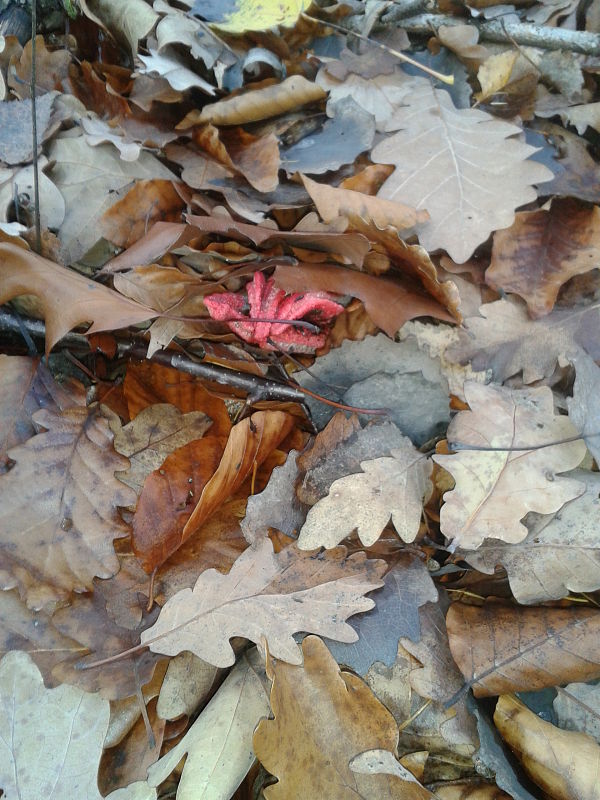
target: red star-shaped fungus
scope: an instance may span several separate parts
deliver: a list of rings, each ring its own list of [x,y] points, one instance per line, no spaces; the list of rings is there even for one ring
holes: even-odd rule
[[[284,351],[311,352],[325,344],[327,331],[314,332],[308,328],[291,325],[287,320],[303,320],[320,326],[328,325],[344,308],[332,299],[330,294],[324,292],[286,295],[284,290],[275,288],[273,279],[266,280],[262,272],[256,271],[251,283],[246,286],[249,314],[243,314],[247,302],[242,295],[233,293],[212,294],[203,299],[211,318],[227,323],[231,330],[247,342],[268,350],[280,349]]]

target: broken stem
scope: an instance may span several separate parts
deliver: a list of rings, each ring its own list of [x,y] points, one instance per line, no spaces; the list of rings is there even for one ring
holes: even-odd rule
[[[454,85],[454,76],[440,73],[420,63],[401,52],[391,48],[384,44],[371,39],[356,32],[335,24],[329,21],[323,21],[302,12],[301,16],[308,20],[325,26],[341,32],[347,35],[351,35],[390,54],[448,85]]]

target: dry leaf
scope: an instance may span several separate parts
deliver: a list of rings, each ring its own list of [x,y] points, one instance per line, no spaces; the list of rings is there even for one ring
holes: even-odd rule
[[[527,529],[521,520],[530,511],[547,514],[557,511],[567,502],[584,493],[585,485],[578,481],[556,475],[577,467],[585,455],[585,444],[580,441],[568,441],[547,448],[548,443],[571,438],[578,433],[568,418],[554,415],[552,391],[548,388],[514,390],[492,385],[487,387],[470,381],[465,387],[465,397],[472,410],[460,412],[451,422],[447,434],[449,446],[459,451],[453,455],[434,455],[433,459],[452,474],[456,482],[455,488],[445,494],[440,516],[441,530],[447,538],[454,540],[454,545],[474,550],[488,537],[511,543],[522,541],[527,535]]]
[[[371,319],[392,338],[405,322],[418,316],[431,316],[447,321],[453,321],[454,317],[433,299],[392,281],[352,270],[327,264],[323,265],[306,263],[293,266],[277,266],[274,275],[276,284],[289,292],[298,291],[323,291],[349,294],[362,300]]]
[[[220,673],[218,668],[200,659],[191,652],[185,651],[169,661],[167,671],[161,686],[157,706],[157,711],[160,717],[167,720],[173,720],[184,715],[190,718],[198,708],[208,697]]]
[[[306,550],[322,547],[334,547],[355,530],[365,548],[373,545],[391,519],[398,535],[405,542],[413,542],[419,530],[424,500],[431,490],[429,479],[432,464],[414,448],[410,440],[406,438],[403,443],[403,448],[391,450],[391,458],[380,458],[361,462],[362,473],[349,475],[333,482],[329,490],[329,494],[310,509],[298,540],[298,547]]]
[[[304,185],[311,197],[321,217],[325,222],[329,222],[339,216],[346,216],[351,219],[355,216],[372,222],[379,228],[390,226],[399,229],[411,228],[418,223],[426,222],[429,218],[427,211],[418,211],[402,203],[369,196],[358,191],[334,187],[313,181],[305,176],[301,176]]]
[[[7,798],[19,798],[23,800],[38,800],[42,798],[80,798],[84,800],[102,800],[97,787],[96,773],[109,720],[109,702],[98,695],[88,694],[72,686],[63,685],[53,689],[46,689],[40,672],[27,654],[17,651],[6,654],[0,663],[1,736],[4,744],[0,760],[0,783]]]
[[[386,139],[374,148],[371,155],[376,163],[393,163],[397,167],[377,195],[389,200],[397,199],[418,209],[427,209],[431,220],[419,227],[420,243],[429,250],[444,248],[454,260],[460,263],[465,262],[493,230],[510,226],[514,219],[514,209],[537,198],[533,185],[552,179],[552,173],[545,166],[527,159],[535,150],[512,137],[522,131],[519,127],[499,120],[477,109],[455,109],[448,92],[434,88],[428,83],[406,97],[401,131]],[[495,159],[489,160],[490,148],[494,149]]]
[[[434,787],[435,791],[435,797],[439,800],[512,800],[511,796],[507,794],[495,785],[467,780],[468,781],[450,783],[446,785],[437,785]]]
[[[570,358],[577,372],[573,389],[573,397],[567,400],[568,405],[569,417],[583,437],[585,442],[597,465],[600,465],[600,370],[592,358],[580,350]]]
[[[597,639],[600,628],[600,611],[590,608],[552,608],[546,607],[524,608],[491,603],[478,607],[455,603],[449,609],[446,620],[451,651],[455,661],[477,697],[495,695],[513,691],[534,691],[549,686],[564,684],[574,680],[585,681],[600,677],[600,660],[598,656]]]
[[[91,590],[93,576],[112,577],[120,567],[113,546],[113,539],[127,535],[128,529],[118,514],[117,507],[135,503],[135,493],[114,477],[115,470],[127,468],[129,462],[112,450],[112,435],[106,421],[97,409],[88,414],[88,409],[77,407],[56,414],[42,409],[33,415],[34,423],[47,430],[8,452],[17,463],[7,474],[0,476],[0,490],[3,500],[0,510],[0,527],[3,533],[2,554],[0,558],[2,589],[18,587],[30,606],[40,608],[51,600],[66,598],[72,590],[82,591]]]
[[[550,209],[517,213],[514,224],[509,228],[495,233],[491,264],[485,275],[486,283],[493,288],[516,293],[524,298],[533,317],[543,316],[552,310],[561,286],[574,276],[595,269],[600,257],[600,210],[597,206],[590,207],[570,198],[553,200]]]
[[[32,252],[7,243],[0,243],[0,257],[3,261],[3,279],[0,294],[0,303],[4,303],[20,295],[33,294],[40,299],[45,311],[46,333],[46,355],[63,335],[84,322],[93,322],[88,332],[93,332],[118,329],[154,318],[156,312],[127,299],[110,289],[46,259]]]
[[[557,687],[557,695],[553,702],[553,707],[557,717],[559,727],[566,730],[577,731],[591,735],[600,745],[600,688],[597,683],[592,685],[584,683],[570,683],[565,688]]]
[[[341,671],[324,644],[314,635],[303,640],[304,666],[295,666],[270,660],[267,669],[272,680],[271,705],[275,719],[261,721],[254,735],[254,748],[258,758],[267,770],[278,778],[278,783],[263,790],[267,800],[299,800],[308,796],[338,800],[356,798],[421,800],[432,796],[413,779],[404,780],[385,775],[363,775],[350,769],[350,760],[368,750],[380,749],[394,753],[398,742],[398,731],[393,716],[375,697],[364,682],[351,673]],[[300,729],[303,737],[297,737]]]
[[[595,360],[600,359],[600,342],[597,335],[598,321],[598,309],[596,305],[556,309],[549,315],[539,320],[531,320],[523,303],[515,297],[485,304],[480,309],[481,316],[466,319],[465,330],[459,333],[459,342],[449,347],[445,354],[447,358],[463,364],[470,362],[474,370],[491,370],[494,380],[500,383],[522,371],[524,382],[529,384],[549,377],[553,374],[557,361],[575,350],[577,342]]]
[[[600,746],[588,735],[570,731],[564,731],[539,717],[514,696],[506,694],[499,698],[494,715],[494,722],[505,741],[517,756],[528,775],[544,791],[547,796],[556,800],[597,800],[599,793],[598,775],[600,771]]]
[[[232,796],[254,762],[252,735],[258,721],[269,713],[269,701],[260,679],[246,657],[242,657],[209,703],[183,737],[165,756],[150,767],[147,780],[151,786],[157,786],[163,782],[187,753],[185,766],[177,788],[177,800],[198,800],[202,797],[227,798]]]
[[[487,59],[489,55],[489,51],[484,46],[477,44],[479,37],[479,31],[474,25],[466,24],[459,24],[457,25],[442,25],[437,28],[436,35],[439,40],[443,45],[457,54],[462,59],[470,59],[479,61]]]
[[[241,635],[259,644],[264,636],[274,657],[299,664],[301,657],[292,634],[302,630],[320,633],[342,641],[355,641],[358,635],[344,621],[347,617],[373,608],[374,602],[362,595],[382,585],[381,575],[385,568],[385,562],[367,560],[363,553],[346,558],[345,548],[336,549],[323,560],[304,555],[290,546],[279,555],[274,554],[270,539],[266,537],[256,541],[241,554],[227,576],[213,570],[202,572],[194,588],[181,590],[165,604],[155,625],[142,633],[142,642],[157,652],[173,656],[186,649],[217,666],[230,666],[236,659],[228,639]],[[304,579],[299,585],[295,574],[288,575],[290,563]]]
[[[147,37],[150,33],[159,17],[143,0],[128,0],[127,9],[117,0],[80,0],[79,4],[83,13],[101,27],[113,33],[116,37],[126,41],[129,46],[131,54],[135,57],[138,47],[138,41]]]
[[[12,357],[2,354],[0,358],[0,474],[4,471],[8,458],[6,454],[9,449],[25,441],[36,433],[32,419],[34,412],[42,408],[57,412],[69,407],[85,405],[85,392],[83,386],[76,381],[72,381],[63,387],[55,381],[47,367],[39,359],[19,356]]]
[[[497,565],[502,564],[508,573],[511,589],[516,600],[522,604],[540,603],[565,597],[571,592],[591,592],[600,589],[600,551],[597,522],[600,509],[600,477],[598,473],[579,470],[569,474],[586,485],[586,493],[566,504],[558,513],[549,516],[531,515],[527,518],[528,535],[521,543],[508,545],[494,540],[487,540],[476,551],[461,554],[475,569],[492,575]]]
[[[117,477],[140,494],[145,480],[151,472],[159,468],[164,461],[173,451],[201,438],[211,426],[211,421],[207,415],[199,411],[182,414],[178,408],[169,404],[156,404],[143,409],[133,421],[122,427],[118,418],[110,423],[114,434],[114,446],[116,451],[130,460],[130,469],[118,473]]]
[[[181,533],[181,543],[199,529],[202,525],[217,509],[222,502],[235,493],[252,470],[259,466],[293,429],[294,418],[282,411],[258,411],[232,428],[219,465],[215,473],[205,486],[196,506]]]
[[[293,75],[280,83],[249,91],[235,97],[221,100],[215,103],[205,105],[201,110],[192,110],[176,128],[185,129],[198,124],[209,123],[216,125],[240,125],[265,119],[285,113],[306,104],[318,101],[326,97],[326,92],[320,87],[300,75]]]

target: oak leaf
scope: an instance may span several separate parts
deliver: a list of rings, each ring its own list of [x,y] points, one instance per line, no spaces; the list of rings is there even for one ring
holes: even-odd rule
[[[600,660],[598,656],[597,639],[600,628],[600,612],[591,608],[563,608],[537,607],[525,608],[489,603],[480,608],[455,602],[449,609],[446,619],[450,648],[455,661],[476,697],[489,696],[515,691],[532,691],[573,681],[587,681],[600,677]]]
[[[530,511],[548,514],[558,510],[567,502],[583,494],[586,486],[579,481],[556,475],[577,467],[585,455],[585,444],[580,441],[569,441],[548,447],[548,443],[572,438],[578,433],[568,418],[554,415],[552,392],[549,388],[514,390],[493,385],[485,386],[470,381],[465,387],[465,397],[472,410],[460,412],[451,422],[447,434],[450,447],[460,451],[452,455],[435,455],[433,460],[451,473],[456,482],[455,488],[445,494],[440,516],[441,531],[458,546],[475,549],[488,537],[511,543],[522,541],[527,535],[527,529],[521,520]]]
[[[521,543],[506,544],[492,539],[486,541],[474,552],[465,552],[461,554],[475,569],[488,574],[493,574],[497,565],[502,564],[507,571],[511,589],[516,600],[522,604],[540,603],[565,597],[569,592],[592,592],[600,588],[600,553],[597,524],[600,507],[600,477],[598,473],[581,471],[571,472],[569,476],[586,484],[586,492],[563,507],[558,513],[551,515],[530,514],[527,519],[528,535]]]
[[[86,408],[74,407],[57,414],[42,409],[33,415],[34,424],[48,429],[9,451],[9,456],[17,463],[7,474],[0,476],[2,547],[0,565],[2,588],[18,587],[30,606],[40,608],[51,600],[65,599],[72,590],[91,590],[93,576],[109,578],[119,570],[119,563],[113,548],[113,539],[127,535],[128,528],[118,514],[117,506],[127,506],[135,502],[135,493],[114,477],[115,470],[127,468],[129,461],[112,450],[112,436],[106,420],[98,409],[88,412]]]
[[[374,162],[395,164],[396,170],[380,189],[378,196],[390,200],[396,199],[417,209],[426,209],[430,215],[430,221],[419,227],[420,242],[428,251],[443,247],[454,260],[461,263],[467,260],[492,231],[510,226],[514,219],[514,209],[537,198],[533,185],[552,179],[552,172],[540,164],[528,159],[535,149],[512,138],[522,130],[514,125],[497,119],[478,109],[456,109],[448,93],[434,88],[427,82],[404,98],[407,108],[403,109],[402,130],[377,145],[371,153]],[[494,148],[495,159],[489,160],[490,146]]]
[[[590,452],[596,461],[596,464],[600,465],[600,369],[592,358],[583,351],[579,350],[569,357],[576,370],[575,383],[573,389],[573,397],[567,400],[569,417],[582,436]]]
[[[360,678],[348,672],[342,672],[322,641],[317,636],[307,636],[302,643],[304,662],[302,667],[269,660],[266,673],[272,678],[271,707],[275,719],[261,721],[254,735],[254,749],[259,760],[267,770],[278,778],[278,782],[263,791],[268,800],[299,800],[308,796],[339,800],[387,798],[404,798],[408,800],[424,800],[433,796],[410,776],[362,775],[360,765],[354,772],[350,764],[353,758],[366,751],[378,749],[394,754],[398,741],[398,730],[394,718]]]
[[[362,553],[347,558],[345,548],[340,548],[323,557],[303,553],[290,546],[278,555],[274,554],[271,540],[266,537],[257,540],[242,553],[226,576],[212,569],[200,574],[194,589],[183,589],[165,603],[156,624],[142,633],[141,641],[154,651],[173,656],[184,650],[189,650],[214,665],[226,667],[234,663],[235,656],[228,639],[239,635],[259,643],[264,637],[273,656],[291,663],[300,663],[301,656],[292,634],[304,630],[320,633],[341,641],[356,641],[358,635],[344,620],[349,616],[371,609],[375,602],[363,595],[382,585],[381,575],[387,569],[384,561],[368,561]]]
[[[555,198],[549,209],[517,213],[514,224],[510,228],[495,232],[491,263],[485,274],[486,283],[493,288],[515,293],[524,298],[533,317],[543,316],[552,310],[561,286],[572,277],[595,269],[600,259],[600,209],[595,206],[590,208],[571,198]]]
[[[33,294],[40,299],[45,311],[46,333],[46,355],[63,335],[75,327],[86,322],[93,322],[88,332],[112,330],[149,320],[157,316],[156,312],[130,300],[108,288],[29,251],[8,243],[0,243],[0,257],[3,277],[0,289],[0,305],[23,294]]]
[[[403,448],[390,451],[392,456],[361,462],[362,473],[346,476],[333,482],[329,490],[329,494],[310,509],[299,536],[298,545],[301,549],[313,549],[317,547],[334,547],[355,530],[364,546],[369,547],[375,543],[391,519],[398,534],[403,541],[412,542],[417,535],[421,518],[424,499],[430,490],[429,475],[431,471],[431,465],[426,458],[415,449],[409,439],[404,439]]]

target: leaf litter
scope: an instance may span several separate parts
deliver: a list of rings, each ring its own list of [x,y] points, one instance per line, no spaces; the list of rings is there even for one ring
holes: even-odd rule
[[[5,711],[0,789],[5,797],[179,798],[316,797],[558,797],[595,798],[594,767],[598,763],[597,638],[600,592],[598,525],[598,251],[597,78],[593,58],[579,56],[594,21],[569,14],[566,2],[517,8],[510,41],[490,43],[472,11],[434,4],[435,35],[387,23],[400,8],[264,2],[259,15],[251,2],[67,2],[71,39],[39,34],[24,45],[8,32],[0,43],[0,240],[0,587],[0,700]],[[32,163],[31,86],[36,71],[37,167]],[[534,22],[537,46],[521,40],[523,21]],[[429,72],[402,63],[407,49]],[[548,48],[548,24],[564,46]]]

